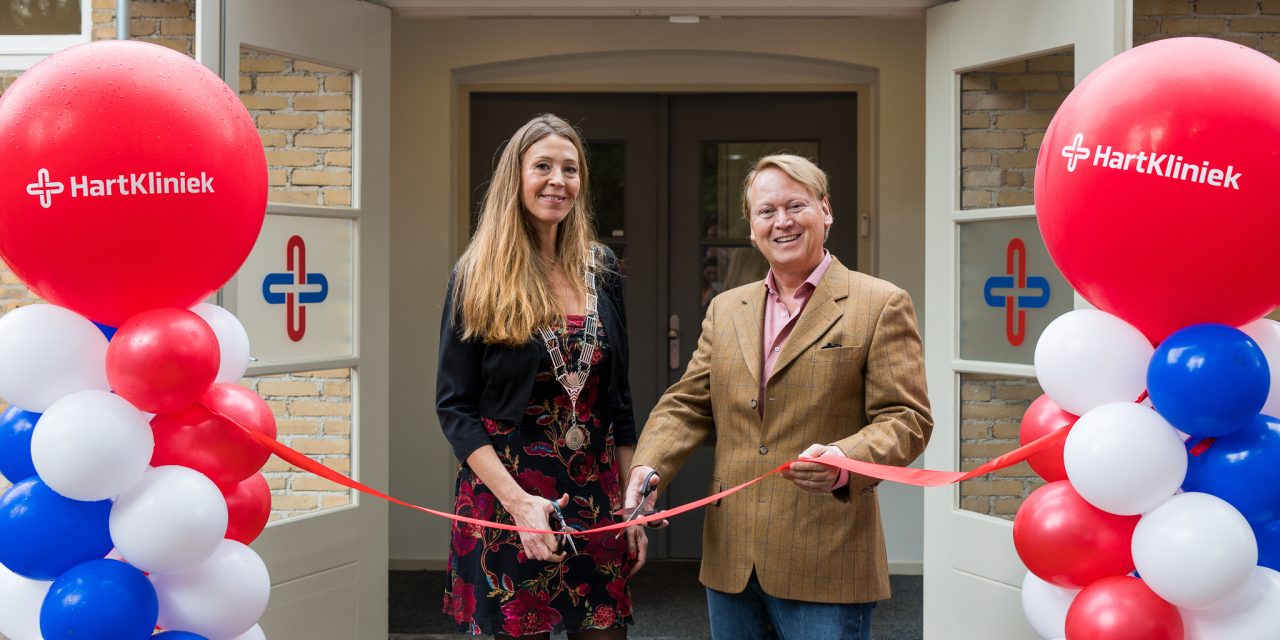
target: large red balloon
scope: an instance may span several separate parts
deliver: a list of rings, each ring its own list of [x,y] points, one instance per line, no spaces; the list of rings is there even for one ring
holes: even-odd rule
[[[1086,77],[1061,105],[1047,130],[1038,158],[1035,179],[1035,204],[1040,229],[1053,260],[1072,286],[1094,305],[1138,327],[1154,344],[1182,326],[1209,321],[1238,327],[1266,314],[1280,303],[1280,278],[1275,278],[1275,242],[1280,233],[1276,204],[1280,199],[1280,118],[1280,64],[1260,52],[1226,41],[1203,38],[1173,38],[1150,43],[1117,55]]]
[[[229,517],[225,538],[248,545],[261,534],[269,519],[271,508],[271,496],[268,482],[261,473],[256,473],[231,488],[224,491]]]
[[[219,346],[213,329],[200,317],[187,309],[163,308],[140,313],[121,325],[109,343],[106,356],[106,372],[112,389],[139,409],[151,413],[172,412],[191,405],[213,384],[221,362]]]
[[[101,41],[74,47],[55,54],[23,73],[0,99],[0,255],[30,288],[47,300],[110,326],[118,326],[133,315],[153,307],[192,307],[230,279],[250,252],[263,223],[267,190],[265,156],[255,124],[231,88],[200,63],[162,46],[131,41]]]
[[[1013,536],[1018,555],[1029,570],[1041,579],[1065,588],[1081,588],[1101,578],[1127,574],[1135,569],[1131,548],[1132,536],[1141,516],[1123,516],[1107,513],[1088,504],[1066,480],[1049,483],[1032,492],[1021,505],[1015,517]]]
[[[1116,576],[1101,579],[1084,588],[1074,599],[1068,610],[1065,623],[1067,640],[1184,640],[1183,620],[1177,607],[1160,598],[1142,580],[1129,576]]]
[[[271,453],[243,431],[237,424],[274,439],[276,435],[276,424],[270,407],[254,391],[229,383],[216,383],[204,394],[199,403],[178,411],[156,415],[151,424],[155,440],[151,466],[174,465],[186,466],[206,475],[225,492],[261,469]]]
[[[1033,401],[1024,414],[1020,427],[1020,444],[1024,446],[1058,429],[1070,427],[1079,417],[1062,409],[1045,394]],[[1067,480],[1063,457],[1065,440],[1028,458],[1027,462],[1038,475],[1048,482]]]

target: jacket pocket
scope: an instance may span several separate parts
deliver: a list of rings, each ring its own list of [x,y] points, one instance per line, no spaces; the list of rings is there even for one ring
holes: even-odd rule
[[[710,484],[708,495],[713,495],[718,493],[723,490],[723,482],[713,478]],[[722,499],[717,499],[709,505],[713,507],[719,507],[721,503]]]
[[[811,360],[815,363],[840,362],[846,362],[858,360],[861,356],[863,349],[862,345],[848,346],[824,348],[817,349],[812,351]]]

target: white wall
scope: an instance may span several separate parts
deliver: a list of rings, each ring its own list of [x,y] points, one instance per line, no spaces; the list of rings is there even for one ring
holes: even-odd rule
[[[583,86],[654,91],[685,89],[704,91],[740,89],[745,83],[802,87],[856,83],[870,78],[867,162],[858,183],[868,200],[857,207],[875,215],[877,227],[869,270],[906,288],[913,296],[923,319],[924,24],[922,20],[794,19],[720,19],[679,26],[662,19],[618,19],[398,19],[393,24],[392,160],[391,493],[411,501],[447,511],[451,508],[456,464],[434,416],[434,375],[441,303],[451,266],[465,239],[466,93],[469,86]],[[402,508],[391,513],[392,567],[441,566],[447,554],[448,523]],[[887,487],[881,490],[891,563],[915,565],[922,561],[922,492],[918,489]],[[759,64],[725,64],[748,59]],[[855,224],[851,210],[846,223]]]

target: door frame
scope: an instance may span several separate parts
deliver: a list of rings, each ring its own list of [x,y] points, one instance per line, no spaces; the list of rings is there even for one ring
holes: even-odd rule
[[[925,355],[935,425],[931,443],[924,455],[924,465],[931,469],[959,471],[959,406],[961,373],[975,373],[1034,377],[1034,368],[1028,365],[962,360],[959,354],[959,225],[970,221],[1034,218],[1034,206],[960,210],[960,73],[1073,47],[1076,83],[1099,65],[1124,49],[1131,38],[1131,0],[959,0],[927,11],[926,106],[926,290]],[[925,493],[924,596],[925,639],[1036,638],[1022,616],[1020,587],[1025,570],[1012,545],[1012,522],[960,509],[959,485],[952,485]]]
[[[355,283],[352,357],[250,368],[247,376],[336,367],[352,368],[351,477],[378,488],[388,487],[389,418],[390,218],[390,10],[355,0],[200,0],[196,15],[220,23],[197,27],[198,37],[216,38],[217,47],[201,40],[200,62],[218,70],[234,89],[239,86],[239,52],[241,44],[356,71],[352,94],[352,203],[350,207],[319,207],[268,203],[267,215],[347,219],[355,221]],[[269,567],[273,597],[261,624],[268,637],[291,637],[301,633],[313,638],[348,638],[354,628],[360,638],[385,640],[388,622],[388,511],[386,502],[354,492],[351,504],[270,524],[253,545]],[[233,313],[239,278],[225,286],[222,296]]]

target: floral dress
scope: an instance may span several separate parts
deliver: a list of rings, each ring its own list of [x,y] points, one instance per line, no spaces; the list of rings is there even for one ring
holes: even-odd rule
[[[517,636],[549,632],[576,632],[617,627],[633,623],[627,576],[633,562],[628,556],[626,536],[616,537],[616,532],[574,538],[579,553],[571,554],[566,545],[564,562],[542,562],[525,557],[518,533],[454,522],[443,610],[454,618],[460,632]],[[617,521],[622,502],[612,426],[601,422],[598,409],[608,385],[610,348],[602,324],[598,323],[598,342],[588,378],[578,400],[578,423],[588,431],[588,441],[576,452],[564,443],[570,399],[553,375],[550,356],[543,350],[531,395],[521,424],[483,419],[497,456],[524,491],[555,501],[566,492],[571,498],[562,513],[568,526],[581,530]],[[514,525],[516,523],[490,490],[470,468],[462,464],[457,479],[455,514]],[[556,328],[572,371],[576,367],[584,332],[584,316],[569,315],[567,330]]]

